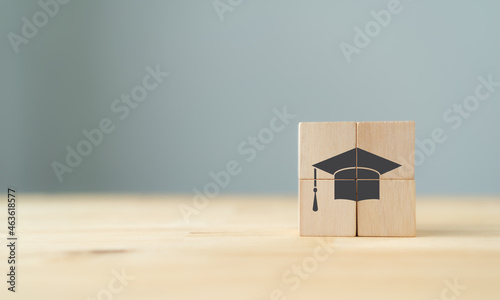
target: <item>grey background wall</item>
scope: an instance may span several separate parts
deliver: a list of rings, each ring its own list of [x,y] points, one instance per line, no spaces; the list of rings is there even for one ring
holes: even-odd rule
[[[23,18],[43,24],[42,6],[35,1],[1,1],[0,6],[1,185],[13,185],[27,192],[173,192],[192,193],[194,187],[200,189],[213,180],[208,173],[225,169],[228,162],[234,160],[240,164],[241,172],[219,191],[226,193],[295,193],[297,188],[297,125],[299,121],[416,120],[417,139],[422,142],[432,138],[433,132],[440,127],[446,138],[420,157],[416,172],[419,193],[448,194],[499,194],[499,179],[500,87],[480,88],[486,100],[473,100],[481,77],[500,81],[499,1],[402,1],[386,27],[381,26],[368,45],[350,56],[350,64],[341,50],[341,42],[355,46],[356,26],[365,32],[365,25],[373,26],[371,11],[388,10],[388,1],[206,1],[74,1],[58,5],[58,9],[32,38],[23,36]],[[66,145],[74,148],[86,137],[80,132],[98,127],[102,118],[109,118],[115,127],[91,153],[59,181],[52,167],[54,161],[65,163]],[[113,101],[142,83],[147,66],[157,67],[170,74],[123,120],[110,108]],[[268,127],[276,109],[282,111],[285,106],[287,111],[296,116],[249,162],[252,155],[238,149],[239,145]],[[454,105],[465,105],[469,108],[461,115],[454,111]],[[27,42],[15,45],[12,34],[25,38]]]

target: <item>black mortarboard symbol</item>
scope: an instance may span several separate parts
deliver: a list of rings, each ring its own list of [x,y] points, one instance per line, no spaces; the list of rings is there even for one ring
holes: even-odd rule
[[[401,166],[401,165],[359,148],[353,148],[353,149],[332,157],[313,165],[314,169],[314,195],[313,212],[318,210],[316,191],[317,193],[316,182],[316,168],[328,173],[334,175],[334,179],[353,179],[351,180],[335,180],[335,192],[334,199],[343,199],[357,201],[369,199],[379,199],[379,179],[381,175]]]

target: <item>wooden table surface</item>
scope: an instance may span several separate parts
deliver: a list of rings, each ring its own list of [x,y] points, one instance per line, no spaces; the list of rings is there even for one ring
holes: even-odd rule
[[[0,272],[3,281],[0,299],[219,299],[451,299],[500,300],[500,197],[417,197],[417,238],[302,238],[298,236],[297,196],[226,196],[212,199],[207,207],[195,211],[187,221],[179,211],[179,207],[193,207],[191,196],[157,195],[152,196],[130,195],[55,195],[19,194],[18,199],[18,278],[16,295],[7,291],[7,250],[5,246],[7,226],[1,228]],[[6,209],[0,209],[0,219],[6,225]]]

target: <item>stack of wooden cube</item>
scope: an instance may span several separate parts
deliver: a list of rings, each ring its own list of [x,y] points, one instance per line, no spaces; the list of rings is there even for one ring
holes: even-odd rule
[[[411,237],[416,235],[414,164],[415,142],[415,123],[411,121],[396,121],[392,122],[303,122],[299,124],[299,184],[300,236],[392,236]]]

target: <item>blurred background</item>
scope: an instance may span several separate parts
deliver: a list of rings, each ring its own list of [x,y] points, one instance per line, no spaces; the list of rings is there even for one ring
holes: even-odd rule
[[[220,189],[220,193],[297,193],[297,124],[302,121],[351,121],[416,120],[417,155],[417,194],[500,194],[499,178],[500,89],[495,82],[500,82],[499,1],[400,1],[244,1],[239,0],[191,1],[46,1],[4,1],[0,1],[0,90],[1,104],[0,181],[3,186],[15,186],[22,192],[192,193],[215,180],[208,174],[226,169],[229,162],[238,163],[239,173]],[[95,133],[102,124],[110,133]],[[93,140],[81,132],[94,132]],[[273,119],[280,130],[271,130]]]

